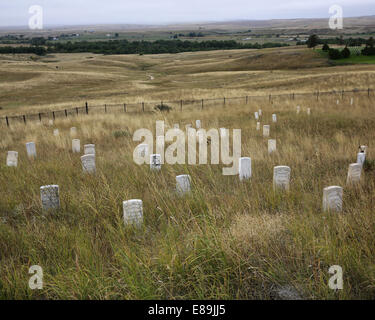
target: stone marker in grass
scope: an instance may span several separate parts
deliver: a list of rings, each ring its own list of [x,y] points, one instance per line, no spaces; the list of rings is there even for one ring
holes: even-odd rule
[[[260,129],[260,124],[261,126],[260,122],[257,122],[256,129],[258,132]]]
[[[259,116],[262,116],[262,109],[259,109],[258,112]]]
[[[365,161],[366,155],[364,152],[363,152],[361,152],[357,154],[357,163],[361,165],[362,167]]]
[[[77,132],[77,128],[75,127],[71,127],[70,130],[70,134],[72,137],[76,136]]]
[[[272,120],[275,124],[277,121],[277,115],[276,114],[272,114]]]
[[[297,114],[301,113],[300,112],[300,106],[297,106],[296,111]]]
[[[7,166],[12,167],[17,167],[18,163],[18,152],[14,151],[8,151],[7,155],[6,164]]]
[[[41,186],[40,189],[42,208],[45,210],[55,209],[59,209],[60,207],[59,190],[59,186],[57,185],[47,185],[45,186]]]
[[[323,211],[332,211],[341,212],[342,210],[343,202],[342,204],[343,194],[343,188],[339,186],[332,186],[324,188],[323,193]]]
[[[83,156],[81,156],[81,160],[83,172],[88,173],[95,173],[96,170],[95,155],[91,154],[87,154]]]
[[[150,155],[150,169],[153,171],[157,171],[161,170],[161,155],[159,154],[154,154]]]
[[[137,227],[141,227],[143,223],[143,204],[142,200],[137,199],[133,199],[131,200],[123,201],[123,212],[124,224],[127,226],[132,225]]]
[[[259,113],[257,112],[254,113],[255,120],[259,120]]]
[[[252,158],[246,157],[243,157],[239,158],[239,177],[240,181],[246,180],[251,178],[252,174],[251,159]]]
[[[54,129],[53,133],[55,137],[56,136],[59,136],[59,129]]]
[[[178,194],[181,195],[188,193],[191,191],[191,179],[190,175],[179,175],[177,176],[176,177],[176,189]]]
[[[36,156],[36,147],[34,142],[29,142],[27,143],[26,144],[26,148],[28,157],[31,158],[35,158]]]
[[[94,154],[96,154],[95,149],[95,144],[88,144],[84,145],[84,153],[85,155],[90,154],[96,155]]]
[[[311,109],[309,108],[307,108],[307,115],[310,115],[311,113]]]
[[[80,140],[78,139],[73,139],[72,142],[72,152],[75,153],[80,153]]]
[[[269,139],[268,142],[268,153],[271,154],[271,153],[276,151],[276,140],[274,139]]]
[[[361,175],[362,169],[362,165],[358,163],[354,163],[349,165],[348,173],[347,178],[347,184],[355,184],[360,182]]]
[[[286,166],[276,166],[274,167],[273,176],[273,186],[274,190],[280,189],[285,190],[289,190],[290,186],[290,175],[291,171],[290,167]]]
[[[201,127],[201,120],[196,120],[196,129],[200,129]]]
[[[263,125],[263,136],[265,137],[269,137],[270,133],[270,125]]]

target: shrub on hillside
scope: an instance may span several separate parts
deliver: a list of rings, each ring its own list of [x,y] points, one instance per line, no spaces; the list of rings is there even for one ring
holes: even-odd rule
[[[349,58],[351,54],[350,50],[346,47],[345,47],[341,53],[342,58]]]
[[[375,55],[375,47],[368,47],[364,48],[361,52],[362,52],[362,55],[369,56]]]
[[[328,54],[329,54],[329,58],[333,60],[336,60],[341,58],[341,54],[339,50],[335,49],[331,49],[333,48],[329,49]]]
[[[328,44],[326,42],[323,46],[322,50],[324,51],[328,51],[330,49]]]

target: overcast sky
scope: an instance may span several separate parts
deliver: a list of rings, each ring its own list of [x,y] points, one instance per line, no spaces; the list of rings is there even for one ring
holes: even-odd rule
[[[43,7],[45,25],[108,24],[155,24],[215,21],[242,19],[277,19],[300,18],[329,18],[329,5],[338,4],[342,6],[344,11],[344,17],[375,15],[375,0],[252,0],[140,0],[0,0],[0,26],[23,26],[28,25],[29,15],[29,7],[33,5],[39,5]]]

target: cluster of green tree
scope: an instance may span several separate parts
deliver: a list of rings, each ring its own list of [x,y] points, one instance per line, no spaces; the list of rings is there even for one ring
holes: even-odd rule
[[[318,45],[325,44],[330,45],[334,44],[339,45],[345,45],[349,47],[368,45],[369,41],[371,42],[372,37],[368,39],[364,38],[352,38],[344,39],[343,37],[339,37],[326,39],[320,39],[317,35],[313,34],[309,38],[306,43],[301,42],[301,41],[297,42],[297,45],[302,45],[306,44],[310,47],[314,47]]]
[[[7,46],[1,47],[0,45],[0,54],[29,54],[44,55],[48,52],[47,51],[44,47],[36,46],[21,46],[15,47]]]
[[[349,58],[351,54],[350,49],[349,51],[348,47],[346,47],[342,50],[332,48],[328,48],[328,52],[329,58],[333,60]]]
[[[195,41],[167,40],[158,40],[153,42],[149,41],[138,41],[114,40],[112,41],[98,41],[92,42],[87,41],[58,43],[53,43],[47,42],[47,51],[53,53],[68,53],[87,52],[103,54],[148,54],[171,53],[217,50],[240,49],[258,49],[265,48],[286,46],[286,44],[275,43],[255,44],[243,44],[232,40],[224,41],[213,40],[209,41],[203,41],[199,42]]]
[[[370,38],[369,38],[366,44],[366,47],[362,50],[362,54],[368,56],[370,56],[375,55],[375,41],[373,37],[372,37]]]

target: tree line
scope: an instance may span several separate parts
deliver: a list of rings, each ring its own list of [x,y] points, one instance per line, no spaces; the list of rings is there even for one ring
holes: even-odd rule
[[[48,53],[72,53],[87,52],[101,54],[149,54],[172,53],[215,50],[246,49],[257,49],[277,47],[288,46],[288,44],[277,43],[251,44],[247,43],[245,44],[231,40],[190,41],[172,40],[142,41],[114,40],[109,41],[84,41],[60,43],[46,41],[43,45],[35,40],[32,46],[24,46],[12,47],[8,46],[0,47],[0,53],[34,53],[38,55],[44,55]]]

